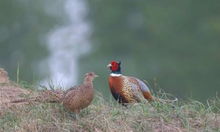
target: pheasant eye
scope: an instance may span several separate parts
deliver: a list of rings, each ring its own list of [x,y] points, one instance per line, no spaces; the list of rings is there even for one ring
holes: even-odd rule
[[[93,73],[89,73],[89,76],[93,76]]]

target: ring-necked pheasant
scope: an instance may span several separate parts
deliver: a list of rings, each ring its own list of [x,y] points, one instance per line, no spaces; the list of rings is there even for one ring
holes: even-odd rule
[[[143,97],[149,101],[151,101],[153,100],[153,96],[152,96],[150,91],[148,87],[144,82],[139,79],[134,77],[126,76],[122,75],[120,66],[121,62],[112,61],[111,63],[106,66],[109,67],[111,71],[111,73],[108,79],[110,89],[113,96],[118,102],[123,104],[126,103],[131,103],[140,102]]]
[[[139,79],[135,77],[126,76],[122,75],[121,70],[121,62],[113,61],[106,66],[109,67],[111,71],[111,73],[108,79],[110,89],[113,96],[118,102],[124,104],[129,103],[133,103],[140,102],[142,99],[143,98],[147,99],[149,102],[154,100],[157,101],[164,103],[164,102],[169,103],[174,102],[179,100],[176,98],[173,100],[168,100],[157,98],[153,96],[152,95],[148,87],[144,82]]]
[[[94,78],[99,77],[93,72],[88,72],[90,73],[86,73],[85,76],[83,84],[74,87],[69,89],[65,92],[62,100],[64,107],[71,111],[75,113],[79,113],[81,109],[82,109],[88,106],[92,102],[94,94],[93,86],[93,82]]]

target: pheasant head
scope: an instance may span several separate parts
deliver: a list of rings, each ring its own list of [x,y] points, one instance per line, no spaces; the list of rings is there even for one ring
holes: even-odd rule
[[[88,72],[90,73],[86,73],[84,79],[84,84],[86,84],[91,82],[97,77],[99,76],[97,75],[93,72]]]
[[[111,61],[107,66],[109,68],[110,68],[112,74],[121,74],[121,65],[120,67],[121,63],[119,60],[119,62],[115,61]]]

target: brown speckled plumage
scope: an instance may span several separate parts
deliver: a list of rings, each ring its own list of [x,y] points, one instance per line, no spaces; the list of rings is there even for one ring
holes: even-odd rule
[[[94,78],[98,76],[93,72],[89,72],[91,73],[86,73],[85,76],[83,84],[82,84],[78,86],[73,87],[66,91],[64,95],[62,100],[64,107],[73,112],[78,113],[79,113],[81,109],[86,108],[92,102],[94,94],[93,83]]]
[[[136,78],[122,75],[118,76],[112,76],[110,75],[108,79],[109,83],[109,86],[113,96],[119,103],[133,103],[140,102],[144,98],[148,100],[149,101],[153,100],[153,98],[147,86],[140,80]]]

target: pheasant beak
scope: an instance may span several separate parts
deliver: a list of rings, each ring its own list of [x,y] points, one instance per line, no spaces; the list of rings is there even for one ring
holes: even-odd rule
[[[108,64],[107,67],[108,68],[112,66],[111,64]]]

